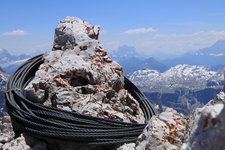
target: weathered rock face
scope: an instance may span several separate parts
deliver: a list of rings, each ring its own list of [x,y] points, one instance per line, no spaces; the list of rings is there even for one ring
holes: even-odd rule
[[[0,143],[4,144],[5,143],[9,142],[10,141],[14,138],[14,133],[12,127],[11,121],[9,116],[5,116],[2,118],[0,118]]]
[[[135,145],[134,144],[124,145],[117,149],[120,150],[125,150],[131,147],[132,147],[131,150],[160,150],[164,149],[169,150],[178,150],[181,146],[187,137],[189,132],[189,128],[188,124],[189,120],[187,117],[183,116],[175,111],[174,109],[168,108],[165,111],[158,115],[153,116],[146,127],[145,128],[140,136],[139,136],[137,141]]]
[[[188,123],[189,119],[176,112],[176,111],[170,108],[167,108],[165,112],[163,112],[160,114],[152,117],[151,120],[144,130],[142,134],[140,135],[138,140],[136,143],[136,149],[138,150],[147,149],[145,150],[158,149],[177,149],[181,146],[188,135],[189,127],[188,128]]]
[[[87,115],[128,122],[144,123],[145,119],[142,111],[139,106],[139,104],[124,88],[124,78],[121,66],[109,57],[98,40],[99,32],[99,27],[90,25],[86,22],[79,19],[79,18],[68,17],[60,21],[55,31],[55,37],[52,51],[44,54],[44,63],[41,65],[36,73],[34,78],[25,89],[28,97],[29,98],[35,101],[51,107],[55,107],[70,111],[75,111]]]
[[[89,40],[91,39],[95,40],[99,40],[98,39],[100,28],[99,26],[91,26],[89,23],[78,18],[68,17],[64,18],[66,19],[61,20],[55,30],[55,34],[53,46],[53,50],[63,50],[72,49],[77,46],[79,45],[80,47],[83,46],[83,50],[87,49],[88,44]],[[91,42],[93,42],[93,41],[89,41]]]
[[[188,138],[187,143],[183,145],[182,149],[185,150],[197,149],[212,150],[212,149],[223,150],[225,149],[225,145],[224,141],[225,137],[225,110],[224,106],[225,102],[225,94],[224,92],[220,92],[216,97],[215,99],[211,101],[206,105],[202,108],[197,109],[193,114],[193,119],[190,137]]]
[[[178,113],[172,109],[168,109],[160,114],[152,117],[149,123],[146,127],[143,132],[139,137],[136,143],[125,144],[118,148],[118,150],[128,150],[126,149],[135,150],[165,150],[180,150],[178,149],[187,150],[210,150],[214,149],[219,150],[225,150],[225,145],[224,141],[225,137],[225,106],[224,108],[225,100],[225,89],[218,94],[217,94],[215,98],[202,108],[198,108],[192,112],[190,116],[185,117]]]
[[[21,135],[21,136],[8,142],[9,143],[5,143],[4,146],[3,144],[1,148],[4,150],[31,150],[30,146],[26,144],[26,143],[25,139],[23,135]]]

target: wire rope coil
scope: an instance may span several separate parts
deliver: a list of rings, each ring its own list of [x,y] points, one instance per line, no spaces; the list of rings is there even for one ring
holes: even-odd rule
[[[14,74],[12,74],[8,81],[7,86],[7,90],[5,96],[6,104],[8,112],[11,117],[12,122],[15,128],[21,132],[23,132],[38,138],[49,140],[67,142],[82,144],[99,145],[115,145],[132,142],[135,142],[145,127],[152,116],[156,114],[156,113],[152,105],[139,89],[130,81],[125,77],[125,88],[139,103],[141,108],[144,113],[145,118],[146,122],[144,124],[128,123],[84,115],[74,112],[67,111],[55,108],[49,107],[39,103],[35,103],[30,100],[26,98],[24,89],[28,83],[32,80],[39,66],[43,63],[43,58],[41,54],[37,56],[32,58],[27,61],[16,70]]]

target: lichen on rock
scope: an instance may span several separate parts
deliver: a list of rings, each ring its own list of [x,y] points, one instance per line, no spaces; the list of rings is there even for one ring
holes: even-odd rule
[[[25,89],[27,97],[31,99],[35,102],[42,103],[50,107],[54,107],[69,111],[75,111],[82,114],[126,122],[141,123],[145,122],[144,114],[140,108],[138,101],[132,97],[124,87],[124,78],[122,68],[119,64],[112,60],[98,40],[100,28],[97,26],[92,26],[85,21],[78,18],[70,17],[66,17],[65,19],[61,20],[55,30],[55,36],[52,51],[45,53],[43,57],[44,61],[40,66],[35,75],[34,79],[29,83]]]
[[[224,141],[225,137],[225,106],[224,108],[225,100],[225,84],[224,89],[216,95],[214,99],[210,101],[204,106],[200,108],[195,109],[189,116],[185,116],[176,112],[176,111],[171,108],[168,108],[163,112],[158,115],[153,116],[139,137],[136,143],[124,144],[116,150],[126,150],[130,148],[132,150],[179,150],[210,150],[214,149],[219,150],[225,150],[225,145]]]
[[[186,138],[187,138],[189,129],[188,125],[189,119],[186,117],[176,112],[177,111],[171,108],[167,108],[166,110],[158,115],[153,116],[141,135],[139,137],[136,143],[136,149],[139,150],[145,149],[147,150],[156,149],[154,150],[166,149],[170,150],[175,149],[179,149],[179,148],[183,143]]]
[[[189,127],[188,125],[189,119],[186,117],[178,113],[173,109],[168,107],[165,111],[157,115],[153,116],[141,134],[138,138],[137,142],[135,143],[135,147],[131,148],[134,150],[160,150],[164,149],[169,150],[176,150],[180,149],[181,146],[185,140],[188,136],[189,131]],[[126,150],[128,146],[124,145],[117,149],[118,150]],[[131,145],[133,144],[128,144]]]

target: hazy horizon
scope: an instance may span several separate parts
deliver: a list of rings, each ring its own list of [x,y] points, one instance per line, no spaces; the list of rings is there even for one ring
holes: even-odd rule
[[[30,1],[26,0],[22,1],[15,1],[9,0],[1,2],[1,9],[0,18],[1,22],[0,35],[0,48],[6,48],[11,54],[31,53],[38,50],[43,51],[50,50],[54,36],[54,30],[60,20],[67,16],[73,16],[86,20],[93,25],[101,25],[100,40],[106,50],[111,51],[116,49],[121,46],[125,45],[133,47],[139,52],[147,56],[159,57],[175,57],[188,52],[192,52],[202,48],[209,47],[217,41],[225,39],[225,11],[223,7],[225,5],[225,1],[215,1],[217,2],[202,0],[196,1],[192,0],[188,1],[181,1],[177,0],[167,1],[148,1],[134,2],[126,0],[120,2],[96,1],[92,2],[74,1],[64,1],[60,0],[54,1]]]

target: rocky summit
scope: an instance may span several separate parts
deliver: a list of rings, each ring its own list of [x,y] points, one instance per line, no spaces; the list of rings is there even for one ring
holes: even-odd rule
[[[165,111],[159,114],[152,117],[148,124],[145,128],[142,133],[138,138],[137,142],[132,144],[133,143],[126,144],[118,148],[117,150],[165,150],[174,150],[179,149],[187,138],[189,133],[189,118],[184,116],[183,115],[176,112],[177,111],[171,108],[167,108]]]
[[[214,99],[210,101],[204,106],[200,108],[195,109],[190,116],[184,116],[178,113],[174,110],[170,108],[163,112],[157,115],[152,117],[148,124],[139,137],[136,143],[127,143],[118,148],[117,150],[164,150],[210,150],[214,149],[219,150],[225,150],[225,145],[224,141],[225,135],[224,133],[225,129],[225,110],[224,106],[225,102],[225,89],[222,90]]]
[[[44,105],[70,111],[75,111],[81,114],[110,119],[124,122],[143,123],[145,122],[144,114],[140,108],[139,103],[124,88],[124,77],[122,67],[108,56],[106,51],[98,40],[99,32],[100,28],[97,26],[92,26],[88,23],[78,18],[70,17],[66,17],[65,19],[61,20],[55,30],[55,36],[52,51],[45,53],[43,57],[44,61],[37,71],[34,78],[25,89],[26,91],[27,97],[39,103],[43,103]]]

